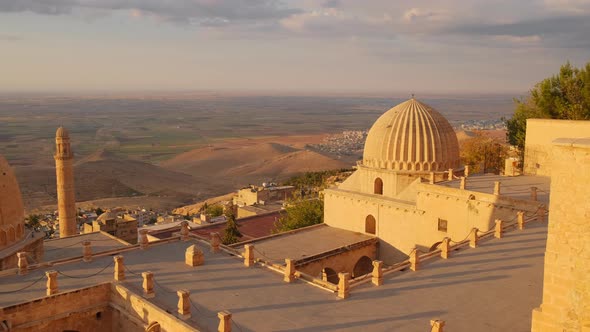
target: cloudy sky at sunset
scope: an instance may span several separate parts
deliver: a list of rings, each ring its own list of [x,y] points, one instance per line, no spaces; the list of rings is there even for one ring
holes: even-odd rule
[[[0,91],[87,90],[245,90],[417,92],[507,92],[526,91],[537,81],[556,72],[567,59],[577,66],[590,61],[590,0],[439,0],[435,1],[355,0],[0,0]]]

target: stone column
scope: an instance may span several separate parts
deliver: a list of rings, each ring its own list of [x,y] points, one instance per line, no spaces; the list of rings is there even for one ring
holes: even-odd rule
[[[476,248],[478,245],[478,232],[479,232],[478,228],[472,228],[471,232],[469,235],[469,246],[472,248]]]
[[[122,255],[118,255],[113,257],[115,265],[114,270],[114,279],[117,281],[121,281],[125,280],[124,261],[124,259]]]
[[[452,181],[453,179],[453,170],[451,167],[448,171],[448,181]]]
[[[222,311],[218,313],[219,323],[218,328],[218,332],[231,332],[232,330],[231,321],[232,315],[230,312],[226,311]]]
[[[497,196],[501,194],[501,182],[499,181],[495,181],[494,184],[494,195],[498,195]]]
[[[247,245],[244,245],[244,265],[248,267],[250,267],[254,265],[254,246],[249,244],[245,244]]]
[[[419,254],[419,250],[416,248],[414,248],[414,249],[410,254],[409,256],[410,268],[412,271],[416,271],[419,270],[420,259]]]
[[[92,260],[92,255],[91,242],[89,241],[84,241],[83,243],[82,241],[83,249],[83,261],[86,262],[91,262]]]
[[[338,289],[338,297],[344,299],[349,297],[349,290],[350,292],[349,286],[349,282],[350,274],[348,273],[338,273],[339,278]]]
[[[461,190],[465,190],[466,188],[466,177],[461,177],[460,180],[461,180],[460,184],[460,188]]]
[[[519,230],[523,230],[525,228],[524,217],[524,211],[518,211],[517,214],[517,220],[518,228]]]
[[[211,238],[210,242],[211,248],[211,252],[216,253],[220,251],[220,247],[221,241],[219,233],[215,232],[211,232],[213,233],[210,233]]]
[[[295,267],[294,263],[292,259],[285,259],[285,263],[286,263],[285,267],[284,276],[284,281],[288,283],[294,282],[295,278]]]
[[[431,328],[431,332],[444,332],[445,321],[441,320],[431,320],[430,322]]]
[[[152,298],[155,296],[154,287],[154,277],[152,272],[148,271],[144,272],[142,272],[143,281],[142,286],[143,290],[143,294],[145,298]]]
[[[537,187],[533,187],[535,186],[531,187],[531,200],[536,201],[537,201]]]
[[[182,242],[183,241],[188,241],[189,237],[189,232],[188,223],[186,220],[181,222],[181,226],[180,233]]]
[[[450,255],[450,238],[446,237],[445,237],[442,242],[440,246],[441,250],[441,257],[444,259],[448,259]]]
[[[372,274],[372,284],[377,286],[381,286],[383,282],[383,271],[382,269],[383,263],[382,261],[374,260],[372,263],[373,267]]]
[[[429,181],[430,184],[434,184],[435,182],[435,174],[434,172],[430,172],[430,176]]]
[[[46,289],[46,295],[49,296],[58,293],[59,289],[58,291],[57,271],[53,270],[49,271],[45,272],[47,278]]]
[[[464,168],[464,176],[467,177],[468,177],[470,173],[469,172],[470,170],[469,165],[465,165]]]
[[[495,222],[495,228],[494,237],[500,239],[503,237],[504,230],[503,229],[503,224],[504,224],[503,220],[499,219],[496,219]]]
[[[544,270],[542,303],[539,308],[533,309],[532,322],[532,332],[588,331],[590,320],[590,223],[588,219],[590,208],[588,201],[590,190],[590,138],[556,139],[553,144],[551,167],[551,185],[547,242],[544,258]]]
[[[146,229],[140,229],[139,232],[140,234],[139,239],[140,249],[147,249],[149,245],[149,241],[147,237],[148,230]]]
[[[177,293],[179,299],[178,300],[178,309],[179,317],[184,320],[190,319],[191,315],[191,304],[189,298],[191,293],[187,290],[178,290]]]
[[[185,264],[192,267],[203,265],[204,261],[204,256],[202,251],[195,245],[190,245],[187,249],[185,253]]]

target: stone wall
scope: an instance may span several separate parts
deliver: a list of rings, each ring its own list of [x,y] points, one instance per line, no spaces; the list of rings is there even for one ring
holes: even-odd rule
[[[324,258],[321,254],[317,255],[317,258],[311,257],[305,260],[305,262],[294,262],[297,270],[315,277],[321,278],[322,269],[327,268],[334,270],[336,273],[343,272],[351,273],[351,277],[358,277],[353,273],[355,267],[362,257],[368,257],[371,261],[377,259],[378,255],[378,242],[375,241],[359,247],[340,251],[331,255],[326,255]]]
[[[527,119],[525,151],[524,172],[527,175],[551,176],[551,161],[552,141],[561,137],[575,138],[590,137],[590,121],[576,121],[564,120],[542,119]]]
[[[545,256],[543,299],[541,306],[533,311],[532,332],[567,331],[590,331],[590,199],[590,139],[586,139],[558,139],[552,152],[551,195],[547,244]]]
[[[96,286],[58,294],[21,304],[11,306],[0,309],[0,316],[12,327],[11,331],[28,332],[38,331],[59,332],[68,330],[75,331],[110,331],[112,318],[108,306],[110,291],[110,283],[104,283]]]

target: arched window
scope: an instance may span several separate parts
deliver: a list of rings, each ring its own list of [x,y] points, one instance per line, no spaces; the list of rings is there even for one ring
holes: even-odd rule
[[[365,232],[371,234],[376,234],[376,222],[375,218],[371,215],[369,215],[366,217],[365,224]]]
[[[334,270],[328,267],[327,267],[322,270],[322,279],[325,281],[327,281],[333,284],[338,284],[339,282],[339,278],[338,273]]]
[[[378,194],[381,195],[383,194],[383,183],[382,179],[378,178],[376,178],[374,182],[374,194]]]
[[[372,272],[373,268],[372,261],[369,257],[365,256],[362,256],[357,262],[354,267],[353,270],[352,278],[356,278],[367,274]]]

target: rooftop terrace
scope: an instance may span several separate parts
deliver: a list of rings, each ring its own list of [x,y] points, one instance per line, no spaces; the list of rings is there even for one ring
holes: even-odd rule
[[[531,309],[541,302],[543,262],[547,230],[545,223],[531,222],[523,232],[516,230],[506,233],[504,238],[485,240],[476,248],[453,251],[449,260],[434,258],[424,263],[419,271],[401,271],[386,275],[382,287],[364,283],[353,288],[348,299],[340,299],[333,293],[307,284],[300,280],[290,283],[283,282],[282,276],[261,266],[245,267],[242,260],[225,252],[211,253],[208,243],[192,238],[186,242],[171,240],[152,244],[146,250],[128,249],[123,253],[127,277],[123,285],[141,294],[141,271],[154,272],[156,297],[148,300],[175,314],[178,298],[175,290],[188,289],[193,307],[189,324],[202,331],[215,331],[219,322],[216,313],[223,310],[231,311],[236,331],[357,331],[364,328],[373,331],[427,331],[429,319],[438,318],[446,321],[450,331],[530,331]],[[31,271],[25,276],[7,276],[0,278],[0,306],[6,306],[45,296],[44,272],[50,269],[59,271],[58,282],[61,292],[113,280],[113,258],[109,256],[95,257],[92,262],[77,261]],[[191,268],[184,263],[184,249],[195,243],[204,253],[205,265]],[[300,250],[323,241],[334,241],[330,236],[302,244]],[[291,255],[288,249],[281,255]]]

